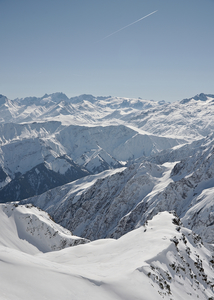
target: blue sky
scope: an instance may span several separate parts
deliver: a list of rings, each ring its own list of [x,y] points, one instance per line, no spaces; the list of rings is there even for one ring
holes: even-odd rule
[[[86,93],[105,96],[140,97],[147,99],[173,101],[190,97],[202,92],[214,94],[214,0],[86,0],[0,0],[0,93],[11,99],[29,96],[42,96],[46,93],[63,92],[69,97]],[[154,14],[104,39],[103,38],[131,23],[156,10]]]

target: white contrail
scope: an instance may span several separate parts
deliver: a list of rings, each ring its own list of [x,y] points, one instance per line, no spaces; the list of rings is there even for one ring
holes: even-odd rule
[[[100,40],[98,41],[101,41],[117,33],[130,26],[144,19],[153,14],[157,12],[157,10],[153,12],[135,21],[130,24],[129,24],[118,30],[108,35]]]

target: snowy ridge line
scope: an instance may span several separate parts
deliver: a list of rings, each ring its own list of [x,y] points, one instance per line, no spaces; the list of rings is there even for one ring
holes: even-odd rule
[[[33,252],[30,243],[26,249],[17,249],[17,245],[28,242],[21,240],[16,240],[16,245],[0,245],[0,266],[1,270],[0,297],[21,300],[46,298],[55,300],[61,298],[65,299],[84,300],[87,292],[87,299],[124,300],[136,298],[140,300],[151,299],[181,300],[182,299],[193,300],[197,299],[210,300],[214,297],[213,287],[214,267],[214,258],[211,251],[203,245],[201,239],[191,231],[182,226],[179,219],[173,213],[161,212],[143,226],[130,232],[117,240],[107,239],[65,248],[57,251],[43,252]],[[16,208],[21,212],[25,207],[21,206]],[[12,228],[7,227],[8,231],[14,232]],[[4,238],[1,230],[0,241]],[[30,210],[26,206],[25,213]]]

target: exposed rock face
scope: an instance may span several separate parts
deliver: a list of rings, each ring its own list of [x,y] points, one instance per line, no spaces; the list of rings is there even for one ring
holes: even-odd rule
[[[214,183],[214,152],[213,139],[207,139],[202,143],[198,143],[198,148],[190,144],[187,148],[187,154],[195,154],[184,158],[181,162],[176,162],[178,157],[181,155],[177,149],[173,151],[169,150],[168,157],[169,161],[174,160],[175,162],[168,162],[158,165],[145,160],[141,162],[131,165],[121,172],[117,172],[113,175],[98,179],[94,184],[79,190],[67,190],[67,197],[62,195],[61,202],[59,196],[60,190],[57,191],[58,202],[54,201],[56,192],[52,191],[52,197],[50,201],[48,194],[26,200],[33,203],[48,211],[57,222],[68,228],[78,235],[93,240],[99,238],[111,237],[118,238],[124,234],[140,226],[150,219],[160,211],[175,211],[185,224],[189,228],[198,233],[202,233],[204,240],[210,243],[214,243],[213,236],[214,225],[213,220],[213,200],[212,202]],[[161,154],[153,158],[154,161],[164,156]],[[51,205],[55,202],[55,208]]]
[[[175,214],[175,218],[172,217],[172,222],[175,226],[174,236],[171,236],[170,241],[173,243],[167,247],[164,251],[160,251],[154,258],[146,260],[147,265],[138,269],[139,272],[142,272],[148,276],[151,280],[150,284],[153,286],[158,286],[158,293],[164,298],[175,299],[182,295],[176,295],[174,288],[174,283],[179,284],[181,292],[182,294],[184,285],[185,287],[186,297],[212,299],[214,286],[213,279],[207,274],[210,274],[210,268],[213,268],[214,264],[213,256],[206,248],[203,244],[201,237],[190,230],[182,226],[179,218]],[[164,212],[160,213],[145,225],[145,234],[150,234],[155,228],[155,222],[162,217],[166,217],[164,221],[168,228],[171,226],[167,223],[168,215]],[[188,291],[188,285],[194,288]],[[161,239],[166,240],[168,236],[165,236]],[[210,253],[210,258],[208,258],[209,254]]]

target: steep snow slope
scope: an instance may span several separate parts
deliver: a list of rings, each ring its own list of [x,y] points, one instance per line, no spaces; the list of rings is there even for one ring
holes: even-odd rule
[[[94,151],[102,149],[117,160],[128,161],[126,160],[138,158],[142,156],[149,156],[152,154],[185,142],[185,140],[173,139],[138,133],[138,132],[123,125],[115,126],[98,126],[94,127],[80,126],[76,126],[70,125],[70,126],[63,128],[60,132],[56,134],[56,138],[59,142],[66,150],[68,155],[69,155],[75,160],[83,154],[84,154],[90,157]]]
[[[61,190],[53,190],[49,192],[43,194],[43,195],[28,199],[22,203],[32,203],[47,211],[54,218],[56,222],[71,230],[77,235],[86,237],[92,240],[100,238],[110,237],[117,229],[121,220],[128,214],[130,214],[142,200],[150,193],[153,195],[155,190],[156,194],[171,182],[170,173],[174,164],[160,166],[146,162],[139,164],[133,164],[121,171],[103,178],[101,177],[91,185],[85,187],[81,184],[80,192],[78,192],[78,198],[72,188],[67,192],[66,196],[62,196],[62,201],[58,202],[55,198],[60,199]],[[135,228],[138,219],[142,216],[143,212],[138,210],[138,217],[132,225],[130,221],[128,226],[123,227],[117,235],[117,238],[123,234]]]
[[[94,127],[70,125],[71,126],[61,126],[60,122],[35,123],[31,124],[8,124],[0,125],[1,155],[1,161],[5,163],[5,168],[12,172],[19,172],[23,173],[47,159],[50,161],[59,156],[67,154],[75,161],[79,159],[83,154],[89,158],[93,155],[94,151],[102,149],[110,155],[118,160],[126,160],[140,157],[141,156],[148,156],[152,154],[185,142],[185,140],[174,139],[161,137],[140,133],[123,125],[117,126],[98,126]],[[22,167],[16,165],[18,160]],[[17,154],[17,158],[12,156]]]
[[[0,204],[0,226],[1,230],[0,237],[0,246],[2,249],[5,247],[31,254],[35,254],[41,251],[46,252],[63,249],[63,248],[88,242],[87,240],[75,236],[74,237],[70,231],[65,229],[51,220],[48,214],[31,205],[19,205],[16,203],[10,203],[6,204]]]
[[[46,211],[53,216],[57,210],[59,213],[58,217],[61,215],[60,219],[66,225],[66,219],[64,219],[64,210],[66,207],[76,203],[80,198],[83,193],[95,184],[98,180],[102,180],[107,177],[121,172],[126,169],[125,166],[124,168],[120,168],[112,170],[107,170],[102,172],[95,175],[91,175],[69,183],[65,185],[54,188],[45,193],[41,194],[42,195],[32,197],[28,199],[20,201],[20,203],[25,204],[32,203]]]
[[[154,299],[166,299],[170,300],[197,299],[205,300],[214,298],[213,287],[213,258],[211,252],[202,245],[200,238],[179,224],[179,220],[172,214],[165,212],[158,215],[144,227],[143,226],[127,234],[118,240],[106,239],[53,252],[41,253],[34,255],[16,250],[12,247],[0,246],[0,299],[22,299],[20,300],[35,299],[65,299],[81,300],[85,299],[124,300],[137,299],[141,300]]]

